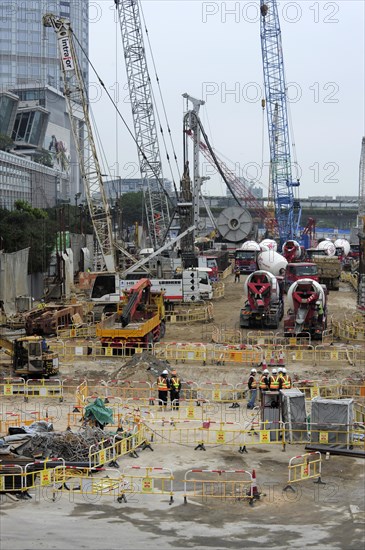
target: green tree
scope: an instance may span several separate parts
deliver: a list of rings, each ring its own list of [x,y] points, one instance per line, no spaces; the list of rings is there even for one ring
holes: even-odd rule
[[[11,211],[5,210],[0,210],[0,234],[2,238],[2,249],[7,253],[15,252],[24,248],[30,247],[29,258],[29,273],[43,272],[47,270],[54,245],[56,236],[56,224],[54,220],[49,218],[48,213],[38,208],[32,208],[26,201],[17,201],[15,204],[15,210]]]
[[[143,192],[130,192],[122,195],[119,199],[119,203],[121,207],[122,215],[122,221],[124,227],[132,225],[137,221],[140,225],[142,223],[143,215]]]
[[[13,144],[13,140],[9,137],[7,135],[1,134],[0,135],[0,150],[4,151],[8,151],[12,148]]]

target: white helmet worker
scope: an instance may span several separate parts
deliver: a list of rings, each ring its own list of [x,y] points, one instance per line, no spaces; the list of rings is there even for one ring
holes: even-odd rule
[[[272,374],[277,374],[277,370],[275,369],[273,369],[272,372]]]
[[[162,372],[163,376],[164,375],[168,374],[168,370],[164,369]]]
[[[278,370],[279,373],[283,372],[283,368],[281,367],[279,367]]]
[[[267,369],[266,368],[263,372],[263,374],[269,374],[269,370]]]
[[[285,374],[286,374],[287,370],[286,372],[286,368],[282,368],[282,373]]]
[[[257,372],[258,371],[254,368],[252,368],[251,371],[252,374],[256,374]]]

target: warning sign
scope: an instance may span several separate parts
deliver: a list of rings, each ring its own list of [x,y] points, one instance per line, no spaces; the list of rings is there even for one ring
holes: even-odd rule
[[[153,479],[149,477],[146,477],[142,479],[142,492],[147,493],[152,492],[153,490]]]
[[[220,430],[216,432],[216,442],[219,443],[224,444],[225,442],[225,432]]]
[[[270,431],[268,430],[261,430],[259,434],[260,438],[260,443],[269,443],[270,441]]]
[[[187,409],[187,418],[192,419],[196,418],[195,417],[195,415],[194,406],[188,406]]]
[[[319,443],[322,443],[327,444],[328,442],[328,432],[319,432]]]
[[[6,384],[4,387],[4,395],[9,396],[9,395],[13,395],[13,390],[12,385]]]
[[[319,390],[318,386],[315,386],[310,389],[311,398],[318,397],[319,395]]]
[[[301,468],[301,478],[304,478],[310,476],[310,464],[308,463],[304,464],[303,464]]]

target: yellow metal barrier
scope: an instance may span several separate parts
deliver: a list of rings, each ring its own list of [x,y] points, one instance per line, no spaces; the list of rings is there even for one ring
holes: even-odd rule
[[[247,499],[251,504],[254,498],[258,496],[253,481],[253,477],[250,472],[243,470],[224,470],[216,469],[212,470],[204,469],[192,469],[185,472],[184,485],[184,503],[186,504],[188,498],[198,498],[202,500],[214,499],[217,498],[223,500],[232,499],[241,501]]]
[[[25,395],[25,386],[26,382],[25,379],[18,377],[13,378],[11,377],[3,379],[0,383],[0,396],[10,396]]]
[[[135,494],[162,495],[167,495],[170,497],[169,504],[173,504],[173,498],[174,494],[173,489],[173,483],[174,477],[172,472],[170,469],[162,467],[150,467],[128,466],[123,469],[123,474],[126,490],[122,496],[129,493]]]
[[[289,489],[295,491],[291,484],[310,479],[317,479],[317,483],[322,484],[321,477],[321,466],[322,460],[321,453],[316,451],[293,457],[289,460],[288,471],[288,483],[283,490],[285,491]]]
[[[63,386],[61,380],[57,379],[30,379],[26,381],[25,390],[25,395],[24,399],[27,401],[31,398],[58,398],[61,403],[63,400]]]
[[[354,352],[353,347],[346,347],[346,348],[329,345],[319,345],[315,347],[315,365],[321,365],[337,361],[344,364],[349,363],[347,364],[354,365]]]

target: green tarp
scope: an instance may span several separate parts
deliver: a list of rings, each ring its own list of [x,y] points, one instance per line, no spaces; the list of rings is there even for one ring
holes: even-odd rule
[[[113,422],[113,413],[112,409],[106,407],[103,400],[98,397],[94,402],[90,404],[85,407],[84,418],[87,420],[96,420],[100,424],[104,426]]]

